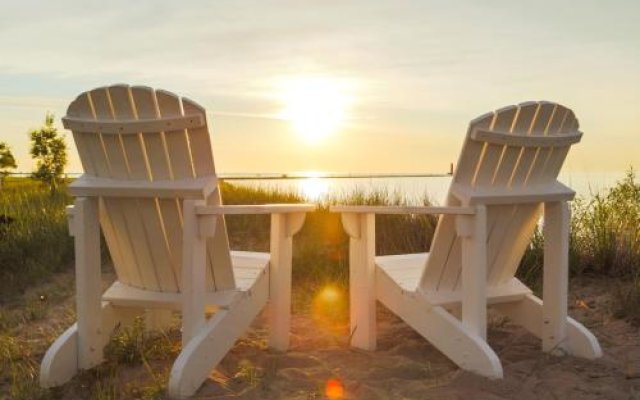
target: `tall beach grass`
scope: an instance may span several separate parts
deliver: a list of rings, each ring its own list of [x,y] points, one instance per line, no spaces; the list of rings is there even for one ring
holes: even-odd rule
[[[623,179],[616,182],[611,188],[592,194],[587,198],[577,198],[572,204],[571,230],[569,248],[569,270],[572,277],[584,275],[595,277],[617,278],[620,282],[612,299],[612,310],[615,316],[625,318],[640,326],[640,185],[637,181],[634,169],[630,168]],[[524,256],[518,271],[518,277],[537,290],[541,290],[544,242],[544,238],[539,228],[534,234],[530,246]]]
[[[37,386],[37,370],[44,351],[58,333],[75,320],[73,305],[73,241],[68,235],[64,206],[73,200],[63,193],[51,196],[47,189],[28,179],[9,179],[0,193],[0,213],[3,222],[0,226],[0,383],[0,396],[18,399],[60,399],[70,394],[84,398],[162,398],[168,371],[154,367],[161,357],[176,355],[179,330],[148,337],[138,325],[116,333],[106,351],[106,363],[83,374],[65,388],[46,392]],[[620,283],[612,297],[612,310],[614,315],[640,324],[640,188],[631,169],[626,177],[610,189],[574,202],[570,243],[570,272],[572,276],[616,277]],[[314,299],[321,288],[334,287],[347,299],[348,281],[348,239],[342,228],[339,215],[327,211],[332,204],[404,205],[403,197],[397,194],[380,191],[372,193],[357,192],[324,201],[315,212],[309,213],[304,227],[294,240],[293,271],[294,313],[312,312]],[[437,221],[433,216],[381,215],[376,217],[376,251],[379,255],[428,251]],[[233,215],[226,219],[233,249],[263,251],[269,248],[269,216]],[[223,183],[221,190],[224,204],[246,204],[304,202],[303,197],[294,193],[250,188]],[[518,276],[534,287],[540,288],[544,239],[537,230],[521,263]],[[144,383],[120,388],[121,370],[131,363],[144,366],[149,376]],[[327,317],[346,323],[348,304],[344,302]],[[34,324],[42,327],[26,333]],[[59,320],[51,322],[52,312]]]
[[[46,279],[52,273],[71,268],[73,259],[73,241],[68,234],[64,206],[73,200],[62,192],[52,196],[41,185],[26,179],[9,179],[0,193],[0,215],[7,220],[0,225],[0,301],[10,299],[30,285]],[[572,275],[593,274],[623,278],[636,283],[640,278],[640,189],[634,171],[630,169],[625,177],[608,190],[593,194],[590,198],[578,198],[572,205],[572,225],[570,243],[570,271]],[[330,281],[346,288],[348,281],[348,239],[342,228],[339,215],[328,212],[331,204],[401,205],[406,204],[401,194],[382,191],[366,193],[358,191],[324,200],[316,211],[308,214],[304,228],[294,240],[294,283],[320,285]],[[381,215],[376,217],[376,252],[380,255],[428,251],[437,221],[436,217],[419,215]],[[227,221],[232,249],[267,251],[269,246],[269,217],[265,215],[227,216]],[[271,189],[252,188],[222,183],[221,191],[224,204],[296,203],[306,201],[299,194]],[[541,281],[544,238],[537,230],[518,272],[519,277],[534,286]],[[423,204],[430,204],[426,197]]]
[[[73,257],[73,242],[68,232],[64,207],[72,201],[64,191],[52,194],[38,183],[26,178],[8,178],[0,192],[0,301],[6,300],[24,291],[29,285],[43,281],[53,273],[69,267]]]

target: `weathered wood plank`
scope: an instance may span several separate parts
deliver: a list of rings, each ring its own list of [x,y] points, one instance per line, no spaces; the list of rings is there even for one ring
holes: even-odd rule
[[[73,135],[85,173],[96,175],[100,172],[103,172],[103,165],[98,165],[100,162],[99,152],[96,156],[93,155],[94,151],[94,145],[93,143],[96,139],[97,135],[93,134],[87,134],[84,132],[74,132]],[[67,110],[67,115],[86,118],[95,118],[88,93],[83,93],[74,100],[69,106]]]
[[[193,167],[193,161],[191,157],[187,133],[185,129],[169,130],[164,132],[164,136],[172,179],[191,179],[195,178],[195,173]],[[157,103],[160,116],[164,118],[178,117],[183,115],[182,106],[180,98],[173,93],[157,89],[156,94]],[[207,290],[224,289],[216,285],[213,269],[213,260],[212,253],[214,246],[207,244],[206,249],[208,256],[206,275]],[[170,224],[175,225],[175,215],[171,214],[173,208],[165,205],[162,209],[170,213],[162,217],[168,219]],[[230,261],[227,260],[228,257],[223,254],[219,257],[224,257],[228,270],[231,270]],[[218,195],[209,195],[211,196],[218,197]],[[208,239],[210,243],[213,239]]]
[[[478,165],[481,160],[483,148],[483,144],[469,140],[465,140],[458,163],[456,170],[454,172],[454,181],[462,183],[472,183],[475,177]],[[483,128],[490,128],[495,115],[493,112],[482,115],[471,122],[467,133],[467,137],[472,133],[474,129]]]
[[[447,290],[452,289],[458,279],[460,271],[461,245],[455,231],[455,216],[441,215],[431,248],[432,255],[427,264],[421,282],[421,288],[425,290],[432,289],[440,289]],[[490,128],[495,117],[495,113],[487,113],[471,121],[454,176],[452,181],[467,185],[472,185],[478,168],[481,163],[482,148],[481,144],[468,139],[469,135],[476,129]],[[446,206],[460,206],[459,202],[449,193]],[[457,267],[448,268],[452,265],[457,265]]]
[[[177,272],[178,266],[172,264],[171,250],[172,244],[168,242],[160,207],[157,199],[138,199],[138,205],[144,225],[147,240],[155,274],[157,276],[159,288],[163,291],[178,292]],[[146,156],[147,162],[145,166],[149,179],[153,181],[170,178],[169,170],[162,138],[160,132],[147,132],[140,135],[142,149]],[[148,119],[160,117],[156,106],[155,93],[151,88],[137,86],[130,89],[133,108],[138,119]]]
[[[187,98],[182,98],[183,110],[186,115],[197,115],[205,122],[201,125],[196,127],[188,127],[187,133],[195,175],[198,176],[209,176],[215,174],[214,162],[206,119],[206,112],[201,106]]]
[[[476,186],[491,185],[501,158],[505,144],[508,144],[508,140],[503,143],[499,143],[496,141],[491,141],[484,137],[478,137],[486,133],[496,131],[509,132],[515,116],[518,110],[516,106],[510,106],[496,111],[496,115],[489,131],[477,128],[472,131],[470,137],[474,139],[487,142],[483,155],[481,166],[478,171],[474,185]],[[508,135],[510,139],[514,135]]]
[[[152,199],[116,199],[108,200],[120,205],[125,218],[126,229],[129,235],[132,252],[135,256],[136,263],[142,282],[142,287],[157,291],[161,288],[159,276],[156,271],[152,252],[152,246],[156,246],[149,236],[155,227],[151,220],[145,219],[143,213],[147,213],[154,203]],[[150,181],[150,176],[142,141],[141,134],[120,136],[129,171],[128,175],[129,179],[135,180]],[[137,117],[129,86],[117,85],[108,89],[114,120],[130,120]]]
[[[570,138],[574,139],[573,143],[577,143],[581,137],[581,133],[576,133],[576,135],[557,135],[548,131],[556,111],[556,104],[548,102],[541,102],[539,114],[543,116],[542,118],[538,117],[535,124],[532,129],[532,133],[531,137],[536,138],[543,138],[557,140]],[[544,170],[553,147],[561,144],[556,142],[553,146],[540,145],[537,152],[536,157],[527,178],[527,185],[533,185],[538,184],[544,181]],[[571,140],[562,144],[572,144]]]
[[[117,238],[111,238],[106,242],[118,247],[113,251],[122,255],[120,263],[116,257],[114,263],[116,271],[121,273],[120,277],[125,282],[136,285],[143,285],[143,279],[138,260],[133,248],[132,238],[127,226],[127,221],[133,211],[131,206],[119,200],[108,197],[108,193],[102,193],[105,214],[109,221],[104,221],[103,226],[108,229],[104,230],[105,235],[117,232]],[[82,177],[74,182],[80,184],[86,179],[108,179],[113,178],[128,179],[129,173],[129,167],[121,140],[117,140],[113,137],[108,137],[106,144],[100,139],[105,151],[105,161],[109,162],[107,175],[100,171],[96,177]],[[103,87],[92,90],[89,94],[92,102],[94,115],[96,120],[114,120],[114,115],[109,92],[107,88]],[[70,193],[75,196],[97,196],[94,194],[85,192],[77,193],[71,188]],[[94,134],[96,138],[101,138],[100,134]],[[96,154],[92,153],[92,157]]]

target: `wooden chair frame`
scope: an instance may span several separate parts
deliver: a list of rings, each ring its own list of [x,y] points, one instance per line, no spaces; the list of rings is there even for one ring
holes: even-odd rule
[[[271,308],[269,346],[284,352],[289,346],[291,290],[292,237],[303,225],[306,213],[317,207],[310,204],[223,206],[216,176],[205,109],[192,101],[169,92],[141,86],[113,85],[81,93],[69,106],[63,125],[72,131],[86,173],[70,185],[70,194],[75,197],[74,205],[67,208],[69,230],[75,241],[76,295],[77,322],[60,336],[47,351],[41,365],[40,382],[43,387],[58,386],[71,379],[79,370],[91,368],[102,362],[104,348],[116,326],[131,324],[137,316],[144,315],[147,329],[162,328],[172,323],[172,310],[182,311],[182,349],[171,370],[167,393],[173,398],[187,398],[194,393],[269,300]],[[271,214],[270,253],[230,251],[224,214]],[[102,294],[100,247],[101,228],[110,252],[118,279]]]
[[[446,207],[333,206],[330,211],[341,213],[343,225],[350,238],[350,302],[352,346],[368,350],[376,349],[376,300],[381,302],[463,369],[491,378],[502,378],[503,372],[499,359],[486,340],[488,306],[495,309],[542,339],[542,351],[556,354],[570,354],[590,359],[601,357],[602,353],[598,340],[581,324],[567,316],[569,231],[570,227],[570,202],[576,193],[556,180],[571,145],[579,142],[582,136],[574,113],[566,107],[552,102],[523,102],[485,114],[471,121],[449,192]],[[440,214],[430,253],[375,257],[375,214]],[[543,301],[514,276],[519,263],[530,240],[542,209],[544,213],[544,256]]]
[[[292,238],[303,226],[306,212],[314,210],[316,205],[303,204],[207,206],[205,200],[185,200],[183,206],[184,219],[183,292],[175,297],[179,304],[170,304],[155,297],[126,299],[126,303],[104,300],[102,295],[99,212],[99,197],[76,197],[74,206],[68,207],[69,229],[75,241],[76,298],[77,322],[58,338],[48,351],[42,363],[40,378],[43,387],[57,386],[71,379],[79,370],[91,368],[103,362],[103,350],[116,326],[131,324],[134,318],[144,312],[144,307],[165,307],[178,306],[182,314],[182,337],[183,349],[172,367],[168,389],[169,394],[176,398],[185,398],[192,395],[233,345],[238,337],[244,332],[269,299],[271,304],[269,346],[280,351],[286,351],[289,345],[291,297],[291,270]],[[271,214],[270,266],[249,291],[232,290],[215,292],[208,299],[205,284],[205,270],[206,238],[214,234],[218,217],[226,214]],[[148,317],[154,318],[148,328],[166,325],[168,321],[162,313],[147,313]],[[205,309],[209,306],[221,306],[209,320],[205,319]]]
[[[502,378],[503,372],[499,359],[486,341],[487,307],[494,308],[542,340],[542,351],[557,354],[565,353],[594,360],[602,355],[597,339],[582,325],[567,315],[568,267],[568,249],[570,210],[567,201],[544,202],[545,217],[544,228],[545,241],[543,301],[530,293],[503,293],[489,297],[487,293],[486,276],[486,204],[467,207],[333,206],[330,211],[342,213],[342,223],[350,239],[350,308],[351,346],[371,351],[376,350],[376,299],[382,303],[462,368],[490,378]],[[445,306],[432,304],[423,293],[404,291],[376,266],[375,243],[375,214],[455,214],[458,234],[464,238],[463,249],[462,297],[460,303],[452,302]]]

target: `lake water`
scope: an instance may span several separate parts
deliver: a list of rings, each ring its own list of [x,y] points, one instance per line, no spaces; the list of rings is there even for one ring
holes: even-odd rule
[[[444,204],[444,200],[451,181],[451,176],[436,177],[419,177],[329,178],[319,177],[279,179],[244,180],[225,179],[230,183],[257,188],[276,189],[300,194],[308,201],[321,201],[336,198],[343,198],[357,191],[367,194],[378,191],[384,191],[392,196],[396,194],[405,199],[410,205],[420,205],[425,197],[431,200],[433,204]],[[618,180],[624,177],[625,172],[611,173],[574,173],[562,173],[559,179],[577,192],[578,196],[588,198],[593,194],[610,187]]]

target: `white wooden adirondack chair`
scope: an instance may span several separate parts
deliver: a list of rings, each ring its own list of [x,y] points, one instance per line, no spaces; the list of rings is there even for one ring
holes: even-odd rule
[[[270,346],[286,351],[289,340],[292,235],[302,227],[306,212],[315,207],[306,205],[222,206],[204,109],[192,101],[162,90],[116,85],[83,93],[72,102],[63,121],[65,128],[71,129],[86,174],[70,185],[70,193],[76,197],[74,206],[69,208],[69,228],[75,239],[77,306],[77,322],[57,339],[47,352],[41,366],[41,385],[47,387],[59,385],[71,379],[79,369],[91,368],[103,360],[103,349],[116,325],[129,323],[144,312],[150,325],[166,324],[172,308],[182,312],[182,350],[171,370],[168,392],[172,397],[183,398],[193,394],[269,300],[272,305]],[[271,213],[271,253],[230,251],[223,214],[254,214]],[[100,227],[104,235],[118,280],[102,295],[100,272]],[[205,310],[215,312],[206,319]]]
[[[570,211],[568,204],[575,192],[556,180],[571,144],[578,143],[582,135],[573,112],[561,105],[543,101],[523,103],[483,115],[471,121],[445,207],[333,206],[332,211],[342,213],[343,224],[350,237],[350,286],[352,346],[375,351],[376,343],[375,303],[379,300],[463,369],[491,378],[501,378],[503,374],[501,363],[486,341],[486,317],[489,305],[542,339],[542,349],[546,352],[567,353],[590,359],[600,357],[601,350],[597,340],[584,326],[567,316],[568,254]],[[402,214],[441,214],[429,253],[375,257],[375,214]],[[544,209],[544,256],[543,303],[514,275]]]

